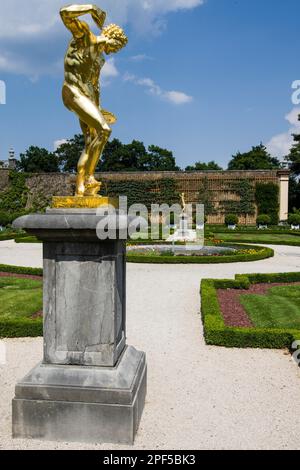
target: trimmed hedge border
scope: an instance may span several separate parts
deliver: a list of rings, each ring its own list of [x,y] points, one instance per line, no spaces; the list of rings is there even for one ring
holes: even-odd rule
[[[290,348],[292,344],[295,340],[300,340],[300,330],[294,329],[249,328],[229,327],[225,325],[217,295],[217,289],[249,289],[250,285],[259,283],[292,282],[300,282],[300,272],[296,273],[236,275],[235,280],[225,280],[203,279],[201,283],[201,305],[202,319],[204,327],[204,335],[206,344],[226,347],[247,348],[262,348],[277,349]]]
[[[0,338],[9,338],[32,337],[38,337],[43,336],[43,322],[42,318],[30,319],[25,318],[18,320],[0,320]],[[0,272],[7,273],[30,275],[43,276],[43,270],[39,268],[21,267],[17,266],[7,265],[0,264]]]
[[[10,265],[0,264],[0,272],[6,273],[10,273],[21,274],[39,276],[43,276],[43,269],[41,268],[37,268],[25,267]]]
[[[132,263],[161,264],[217,264],[226,263],[249,262],[261,260],[269,258],[274,256],[274,250],[270,248],[264,247],[260,247],[256,246],[255,248],[261,248],[261,252],[254,254],[225,255],[219,256],[166,256],[160,255],[156,256],[152,255],[151,256],[135,254],[127,254],[127,262]]]
[[[0,319],[0,338],[10,338],[33,337],[39,337],[43,336],[43,321],[41,318],[29,320],[25,318],[21,320],[8,321],[10,320],[2,321]]]
[[[281,241],[254,239],[256,238],[250,239],[248,239],[238,240],[234,238],[230,241],[230,239],[226,239],[226,243],[245,244],[255,244],[253,245],[260,244],[284,246],[300,246],[300,238],[299,241]]]

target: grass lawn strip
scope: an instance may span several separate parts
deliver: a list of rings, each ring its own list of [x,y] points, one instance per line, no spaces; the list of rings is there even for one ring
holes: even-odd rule
[[[284,284],[286,285],[273,286],[268,289],[265,295],[251,294],[243,294],[239,296],[240,303],[244,308],[249,318],[256,327],[267,328],[272,328],[276,327],[285,328],[295,328],[300,329],[300,284],[294,285]]]
[[[293,289],[288,291],[289,283],[297,283],[298,287],[300,283],[300,272],[292,272],[290,273],[277,273],[267,274],[261,273],[237,275],[234,280],[228,279],[203,279],[201,282],[201,312],[204,328],[204,336],[207,344],[226,347],[247,348],[267,348],[274,349],[291,348],[292,343],[296,340],[300,340],[300,327],[293,328],[289,327],[290,323],[290,319],[286,317],[286,323],[287,327],[276,325],[272,327],[262,327],[245,325],[241,326],[239,314],[242,311],[244,318],[251,320],[246,311],[238,300],[241,295],[248,295],[252,292],[255,295],[268,293],[272,288],[271,295],[278,295],[278,289],[280,288],[281,299],[286,298],[295,305],[295,297],[297,305],[298,292]],[[223,315],[218,295],[219,290],[233,291],[237,297],[232,297],[229,303],[227,302],[227,312]],[[239,305],[239,311],[234,312],[234,305]],[[285,301],[285,306],[291,306]],[[240,326],[229,326],[236,324]],[[274,305],[274,298],[272,302]]]
[[[42,278],[30,275],[15,275],[4,273],[0,273],[0,338],[11,337],[31,337],[42,336],[42,307],[43,303],[42,298]]]

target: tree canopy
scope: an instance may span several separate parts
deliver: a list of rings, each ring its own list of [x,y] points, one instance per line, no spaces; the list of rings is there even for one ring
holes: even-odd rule
[[[77,171],[77,167],[78,161],[83,150],[85,145],[84,138],[83,134],[75,134],[74,137],[58,147],[55,153],[58,159],[60,165],[61,171],[66,172],[74,173]]]
[[[30,146],[28,150],[24,154],[20,154],[20,159],[17,163],[17,169],[24,172],[37,173],[59,172],[59,161],[57,155],[48,151],[47,149],[34,146]]]
[[[233,155],[231,160],[228,165],[228,170],[264,170],[275,169],[280,167],[280,161],[276,157],[272,157],[268,152],[266,147],[261,143],[260,145],[253,147],[249,152],[241,153],[239,152],[235,155]]]
[[[300,175],[300,134],[294,134],[293,136],[294,140],[294,144],[291,149],[289,155],[285,157],[285,160],[289,162],[291,171],[296,175]],[[300,116],[299,114],[298,119],[300,122]]]
[[[223,168],[217,164],[214,160],[207,162],[197,162],[193,165],[190,165],[185,168],[185,171],[197,171],[214,170],[218,171],[223,170]]]
[[[147,150],[144,143],[136,140],[134,140],[129,144],[123,144],[118,139],[114,139],[108,143],[104,150],[101,161],[99,164],[98,169],[101,171],[113,172],[118,171],[175,171],[179,170],[172,152],[166,149],[154,145],[150,145]]]

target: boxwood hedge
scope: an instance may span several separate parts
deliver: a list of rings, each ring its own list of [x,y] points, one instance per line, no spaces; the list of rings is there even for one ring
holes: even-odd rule
[[[226,263],[247,262],[256,261],[272,257],[274,256],[274,252],[271,248],[255,246],[255,250],[258,252],[254,253],[229,254],[218,256],[188,256],[152,255],[154,254],[149,255],[133,253],[127,253],[127,262],[134,263],[163,264],[215,264]],[[244,245],[240,245],[242,249]],[[249,248],[247,245],[245,248]]]
[[[229,327],[225,325],[217,295],[217,289],[248,289],[253,283],[300,282],[300,272],[297,273],[269,274],[259,274],[237,275],[235,280],[225,280],[203,279],[201,283],[201,310],[204,329],[204,336],[207,344],[227,347],[248,348],[271,348],[275,349],[290,348],[293,342],[300,339],[300,330],[293,329],[259,328],[255,327],[251,328]]]

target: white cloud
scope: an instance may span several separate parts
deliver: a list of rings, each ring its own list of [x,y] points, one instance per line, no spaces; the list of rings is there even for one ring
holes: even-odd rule
[[[189,103],[193,101],[193,97],[186,94],[182,92],[174,91],[168,91],[170,92],[165,92],[164,97],[167,100],[177,105],[179,105]]]
[[[119,75],[119,73],[116,67],[114,58],[111,58],[107,60],[102,70],[102,77],[106,79],[108,78],[115,77]]]
[[[134,83],[136,85],[146,88],[147,92],[162,99],[171,103],[175,105],[181,105],[189,103],[193,101],[193,97],[188,95],[183,92],[177,91],[165,91],[150,78],[139,78],[134,75],[129,73],[125,73],[123,77],[124,80],[130,82]]]
[[[277,157],[282,158],[288,154],[294,142],[293,138],[293,134],[296,134],[300,132],[300,122],[298,119],[300,112],[300,108],[293,108],[290,113],[285,116],[285,118],[291,126],[287,132],[281,133],[272,137],[266,146],[271,155]]]
[[[61,72],[61,62],[69,35],[60,18],[59,9],[68,2],[64,0],[1,0],[0,31],[0,55],[1,59],[0,70],[6,72],[26,75],[34,79],[41,75],[57,73],[57,64],[60,63],[60,74]],[[101,0],[101,7],[108,12],[107,22],[115,22],[125,27],[128,26],[143,35],[157,34],[164,28],[166,15],[171,12],[192,9],[203,4],[205,0]],[[136,60],[145,60],[142,55],[136,56]],[[80,4],[84,2],[73,0],[69,3]]]
[[[54,146],[54,151],[55,151],[62,145],[68,142],[68,140],[66,139],[62,139],[54,141],[53,148]]]
[[[140,54],[130,57],[130,60],[134,62],[141,62],[147,60],[153,60],[153,58],[145,54]]]
[[[66,0],[1,0],[0,33],[0,38],[15,38],[20,34],[20,40],[27,36],[45,35],[49,33],[57,27],[62,27],[60,18],[58,13],[60,8],[66,4]],[[124,25],[129,24],[139,29],[148,25],[148,32],[160,17],[170,12],[192,9],[203,4],[205,0],[101,0],[101,8],[108,12],[108,21],[116,21]],[[73,4],[82,4],[82,1],[72,1]]]
[[[300,113],[300,108],[294,108],[291,112],[286,115],[285,118],[289,123],[295,127],[300,127],[299,115]]]
[[[105,86],[105,87],[109,85],[111,81],[110,79],[118,76],[119,72],[117,68],[115,62],[115,60],[112,56],[112,58],[108,59],[102,69],[101,76],[101,86]]]

